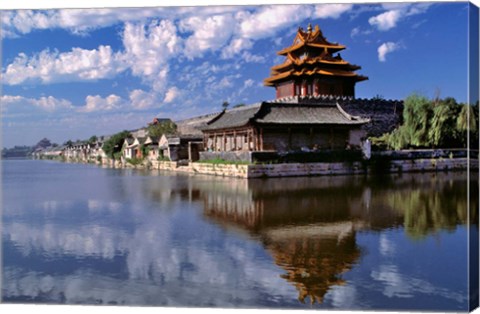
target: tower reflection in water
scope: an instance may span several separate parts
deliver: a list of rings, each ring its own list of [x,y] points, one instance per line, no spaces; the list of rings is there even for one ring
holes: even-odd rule
[[[370,194],[355,180],[336,177],[327,179],[311,178],[280,179],[274,181],[252,180],[254,181],[225,179],[216,181],[207,191],[203,191],[205,215],[226,227],[240,227],[260,239],[275,261],[286,272],[281,276],[295,286],[298,291],[298,300],[322,303],[324,296],[331,286],[344,284],[341,274],[349,270],[361,256],[361,251],[355,242],[356,230],[363,228],[365,224],[361,213],[367,210]]]

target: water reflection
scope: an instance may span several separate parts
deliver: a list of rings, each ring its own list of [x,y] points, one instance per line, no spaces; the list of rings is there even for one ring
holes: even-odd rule
[[[302,302],[306,301],[322,303],[325,294],[331,286],[345,284],[339,275],[352,267],[361,254],[355,240],[355,230],[365,227],[360,215],[369,202],[360,181],[337,177],[325,179],[313,178],[304,178],[277,180],[272,184],[265,184],[267,181],[242,181],[226,179],[202,192],[204,199],[204,214],[210,218],[225,226],[235,224],[246,229],[259,238],[274,260],[284,271],[281,277],[291,283],[298,290],[298,299]],[[345,189],[351,191],[345,196]]]
[[[224,179],[203,192],[205,216],[225,226],[237,225],[257,236],[272,256],[276,264],[286,271],[282,277],[295,286],[298,292],[298,299],[303,303],[308,297],[311,302],[322,303],[325,295],[331,287],[346,284],[341,275],[351,269],[357,263],[362,253],[356,242],[357,230],[376,230],[397,228],[403,225],[408,235],[415,239],[421,239],[444,230],[455,230],[457,226],[467,223],[467,187],[462,174],[417,175],[400,176],[386,182],[378,182],[375,178],[368,180],[363,177],[304,178],[277,179],[273,184],[268,181],[243,181]],[[400,289],[398,269],[394,266],[384,266],[372,279],[387,282],[391,290]],[[382,234],[379,241],[380,253],[386,257],[395,255],[395,244]],[[426,289],[430,284],[423,282],[424,292],[429,293],[433,289]],[[478,203],[472,197],[472,208],[478,208]],[[393,267],[394,271],[388,271],[392,276],[381,276]],[[416,290],[411,286],[405,293],[412,293]],[[395,293],[396,296],[402,297],[402,293]]]
[[[428,278],[417,278],[413,282],[398,261],[393,260],[411,244],[392,239],[387,230],[402,230],[419,241],[428,241],[430,235],[448,230],[452,232],[466,222],[466,187],[463,174],[420,175],[391,178],[387,183],[361,177],[300,178],[250,181],[224,178],[102,169],[88,166],[69,168],[73,165],[55,164],[56,170],[65,172],[52,181],[45,168],[31,181],[17,181],[14,167],[4,169],[3,251],[4,255],[2,296],[8,302],[76,303],[186,306],[261,307],[302,307],[299,301],[325,307],[351,308],[373,306],[380,303],[375,300],[361,301],[362,292],[381,283],[386,298],[431,294],[433,290],[445,292],[436,295],[446,299],[450,294]],[[368,268],[361,281],[351,282],[349,275],[364,267]],[[363,263],[368,256],[390,263],[376,264],[371,269]],[[31,189],[30,198],[22,197],[21,189]],[[365,235],[372,236],[374,240],[365,242]],[[465,302],[459,295],[454,298],[459,303]],[[458,255],[467,254],[457,248]]]

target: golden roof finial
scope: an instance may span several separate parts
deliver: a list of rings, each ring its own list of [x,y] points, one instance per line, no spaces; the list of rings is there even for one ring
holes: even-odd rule
[[[307,29],[308,33],[311,33],[312,31],[312,27],[311,23],[309,23]]]

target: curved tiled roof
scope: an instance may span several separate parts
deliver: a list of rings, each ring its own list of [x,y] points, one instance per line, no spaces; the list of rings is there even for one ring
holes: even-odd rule
[[[214,119],[209,122],[202,130],[221,129],[228,128],[239,127],[247,125],[260,109],[262,104],[258,103],[252,105],[239,107],[229,110],[223,112]]]
[[[311,25],[310,24],[306,32],[301,28],[298,29],[297,34],[294,40],[293,45],[282,50],[277,53],[280,55],[285,55],[306,46],[318,48],[325,48],[334,52],[339,51],[345,49],[345,46],[341,45],[337,43],[332,43],[328,41],[323,35],[323,34],[317,24],[314,30],[311,29]]]
[[[202,135],[202,129],[207,126],[207,123],[216,117],[221,114],[221,112],[212,113],[200,116],[182,120],[175,122],[177,126],[177,132],[180,134],[185,134]]]
[[[279,55],[285,56],[286,59],[284,63],[272,67],[270,76],[264,80],[264,85],[269,86],[274,86],[285,81],[291,80],[295,80],[302,76],[304,77],[333,76],[342,79],[347,78],[347,80],[353,79],[357,82],[367,80],[368,77],[356,74],[354,71],[361,69],[358,65],[351,64],[347,61],[342,59],[339,53],[334,56],[333,54],[347,48],[337,43],[328,42],[317,25],[314,30],[313,31],[310,24],[307,31],[299,28],[292,45],[278,52]]]
[[[349,115],[337,104],[318,104],[278,103],[269,103],[265,102],[263,103],[226,111],[215,119],[208,123],[207,127],[203,128],[204,131],[237,128],[245,126],[251,123],[258,124],[266,124],[315,125],[362,125],[368,123],[369,119],[363,119],[359,117]]]
[[[316,67],[316,68],[310,70],[305,68],[301,70],[296,71],[292,70],[286,71],[275,75],[269,78],[265,79],[265,84],[270,85],[275,82],[293,76],[297,77],[304,76],[320,75],[329,76],[334,76],[349,77],[354,78],[356,82],[366,80],[369,78],[359,75],[353,72],[337,69],[324,69]]]

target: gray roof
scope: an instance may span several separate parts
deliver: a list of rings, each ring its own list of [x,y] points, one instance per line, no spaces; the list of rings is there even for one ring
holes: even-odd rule
[[[225,111],[219,115],[209,122],[207,126],[203,128],[203,130],[218,129],[237,127],[245,126],[256,114],[260,110],[262,103],[258,103],[252,105],[240,107]]]
[[[160,136],[148,136],[145,141],[146,144],[147,140],[150,140],[148,144],[158,144],[159,139],[160,141]]]
[[[177,132],[180,134],[189,134],[198,135],[202,136],[202,129],[207,126],[207,123],[222,113],[216,112],[218,113],[213,113],[187,119],[178,121],[175,122],[177,126]]]
[[[263,103],[237,108],[226,111],[208,123],[208,126],[202,130],[208,130],[232,128],[244,126],[250,122],[258,124],[281,124],[314,125],[362,125],[369,122],[369,120],[354,116],[349,115],[338,105],[329,103],[329,104],[320,103],[314,104],[282,103],[269,103],[265,102]]]
[[[316,105],[280,104],[268,104],[261,110],[265,113],[260,112],[259,114],[262,118],[257,118],[254,122],[265,124],[316,124],[339,125],[351,125],[364,124],[368,122],[368,120],[349,115],[340,107],[336,105],[324,105],[320,104]]]

